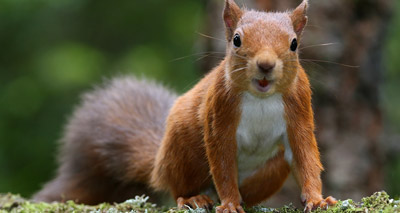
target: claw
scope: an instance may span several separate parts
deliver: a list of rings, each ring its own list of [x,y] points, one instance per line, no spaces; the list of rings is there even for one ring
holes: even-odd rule
[[[234,205],[236,204],[229,202],[231,203],[226,204],[216,207],[216,212],[219,213],[245,213],[245,212],[241,206],[239,205],[241,204]]]
[[[204,195],[198,195],[196,196],[195,196],[188,198],[179,197],[177,200],[178,208],[180,209],[184,209],[188,207],[196,209],[196,208],[200,208],[211,209],[213,206],[213,202],[208,196]]]
[[[313,203],[309,202],[311,203],[307,203],[307,205],[305,207],[304,212],[307,213],[311,212],[313,209],[313,205],[314,207]]]
[[[318,208],[325,209],[325,210],[328,209],[329,206],[332,206],[336,204],[337,202],[338,201],[334,198],[330,196],[324,199],[319,199],[311,200],[313,199],[305,200],[302,196],[302,202],[306,203],[305,204],[304,212],[308,212],[307,213]]]

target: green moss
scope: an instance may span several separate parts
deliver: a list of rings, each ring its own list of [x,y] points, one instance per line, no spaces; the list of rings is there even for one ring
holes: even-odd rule
[[[122,203],[117,204],[113,204],[103,203],[95,206],[91,206],[87,205],[77,204],[72,201],[68,201],[64,203],[47,203],[41,202],[37,203],[26,200],[17,195],[8,194],[4,195],[0,195],[0,212],[66,212],[89,212],[94,213],[107,212],[111,213],[118,212],[144,212],[149,213],[154,212],[158,212],[161,210],[154,204],[147,202],[148,197],[142,196],[137,196],[133,199],[128,200]]]
[[[95,206],[92,206],[77,204],[72,201],[68,201],[65,203],[44,203],[42,202],[38,203],[32,202],[23,198],[18,195],[8,194],[0,194],[0,213],[9,212],[13,212],[17,213],[21,212],[80,212],[101,213],[105,212],[109,213],[124,212],[131,212],[148,213],[157,212],[180,213],[206,213],[207,211],[203,209],[197,209],[179,210],[176,208],[158,207],[154,204],[147,202],[148,197],[142,196],[137,196],[133,199],[128,200],[122,203],[114,204],[103,203]],[[400,212],[400,200],[391,199],[387,192],[375,192],[372,196],[363,198],[360,202],[355,202],[350,199],[338,202],[336,206],[331,207],[327,210],[318,209],[313,212],[319,213],[326,212],[331,213],[346,212],[344,213],[357,212],[374,212],[385,213]],[[290,204],[280,208],[269,208],[261,206],[257,206],[252,208],[247,208],[245,212],[252,213],[267,212],[276,213],[299,213],[303,212],[302,209],[298,209]]]

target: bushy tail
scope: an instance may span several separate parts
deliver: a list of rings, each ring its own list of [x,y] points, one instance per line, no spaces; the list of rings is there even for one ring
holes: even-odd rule
[[[79,202],[91,204],[108,201],[108,202],[121,201],[145,190],[149,180],[156,154],[164,133],[166,118],[173,103],[176,99],[176,95],[158,84],[145,80],[139,80],[133,77],[119,77],[107,82],[93,91],[83,95],[83,102],[75,111],[65,130],[65,134],[61,141],[61,154],[59,160],[60,165],[56,178],[47,184],[40,192],[35,195],[34,199],[43,201],[66,200],[75,200]]]

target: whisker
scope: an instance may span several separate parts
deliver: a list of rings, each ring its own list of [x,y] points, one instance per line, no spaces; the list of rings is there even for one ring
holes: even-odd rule
[[[304,64],[306,72],[308,73],[308,78],[309,78],[311,83],[314,84],[318,84],[324,87],[326,86],[326,82],[319,80],[319,77],[317,76],[321,76],[321,74],[320,69],[324,71],[328,71],[326,68],[319,64],[314,62],[305,62],[308,63],[312,63],[310,64]]]
[[[204,37],[217,40],[220,41],[225,42],[227,41],[219,38],[213,37],[209,35],[204,34],[196,31],[196,33]]]
[[[208,54],[203,56],[202,56],[196,59],[195,61],[199,61],[207,57],[210,57],[220,59],[224,59],[224,57],[222,57],[212,56],[212,54]]]
[[[338,65],[350,68],[359,68],[360,66],[349,65],[335,62],[322,60],[312,59],[300,59],[300,61],[310,61],[314,62],[327,63],[331,64]]]
[[[243,77],[246,73],[245,72],[241,72],[242,73],[238,73],[240,74],[234,78],[239,79]],[[242,86],[240,84],[235,82],[236,81],[230,81],[231,84],[236,86],[240,86],[238,87]]]
[[[315,62],[311,61],[302,61],[305,63],[310,63],[320,68],[324,71],[328,71],[326,68],[319,64]],[[311,72],[313,71],[312,69]]]
[[[317,84],[323,87],[327,86],[326,85],[326,82],[324,82],[320,80],[317,80],[319,79],[313,77],[309,75],[308,77],[311,83],[311,84],[315,85]],[[313,90],[313,86],[311,89]]]
[[[193,87],[195,84],[195,82],[200,81],[198,80],[202,78],[197,78],[193,80],[186,84],[187,85],[183,87],[182,91],[186,91]]]
[[[230,72],[232,73],[230,74],[232,74],[239,71],[243,70],[247,68],[247,65],[246,67],[242,67],[234,70]]]
[[[283,63],[288,62],[296,62],[297,60],[298,59],[295,59],[291,60],[284,60],[282,61]]]
[[[242,56],[236,53],[233,53],[234,55],[240,58],[248,60],[247,59],[247,57]]]
[[[211,55],[218,54],[225,54],[225,52],[203,52],[199,53],[196,53],[180,57],[170,60],[169,62],[173,62],[184,59],[191,57],[196,56],[207,54]]]
[[[314,47],[327,46],[339,44],[340,43],[322,43],[324,44],[319,44],[311,45],[300,48],[298,49],[301,50]]]
[[[169,61],[170,62],[172,62],[180,60],[194,56],[195,56],[203,54],[208,54],[206,53],[194,53],[196,54],[192,54],[176,58]]]

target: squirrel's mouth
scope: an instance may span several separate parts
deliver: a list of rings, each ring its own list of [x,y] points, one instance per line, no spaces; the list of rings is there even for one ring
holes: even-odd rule
[[[269,90],[271,83],[271,82],[264,77],[263,79],[253,79],[252,82],[256,89],[260,92],[267,92]]]

